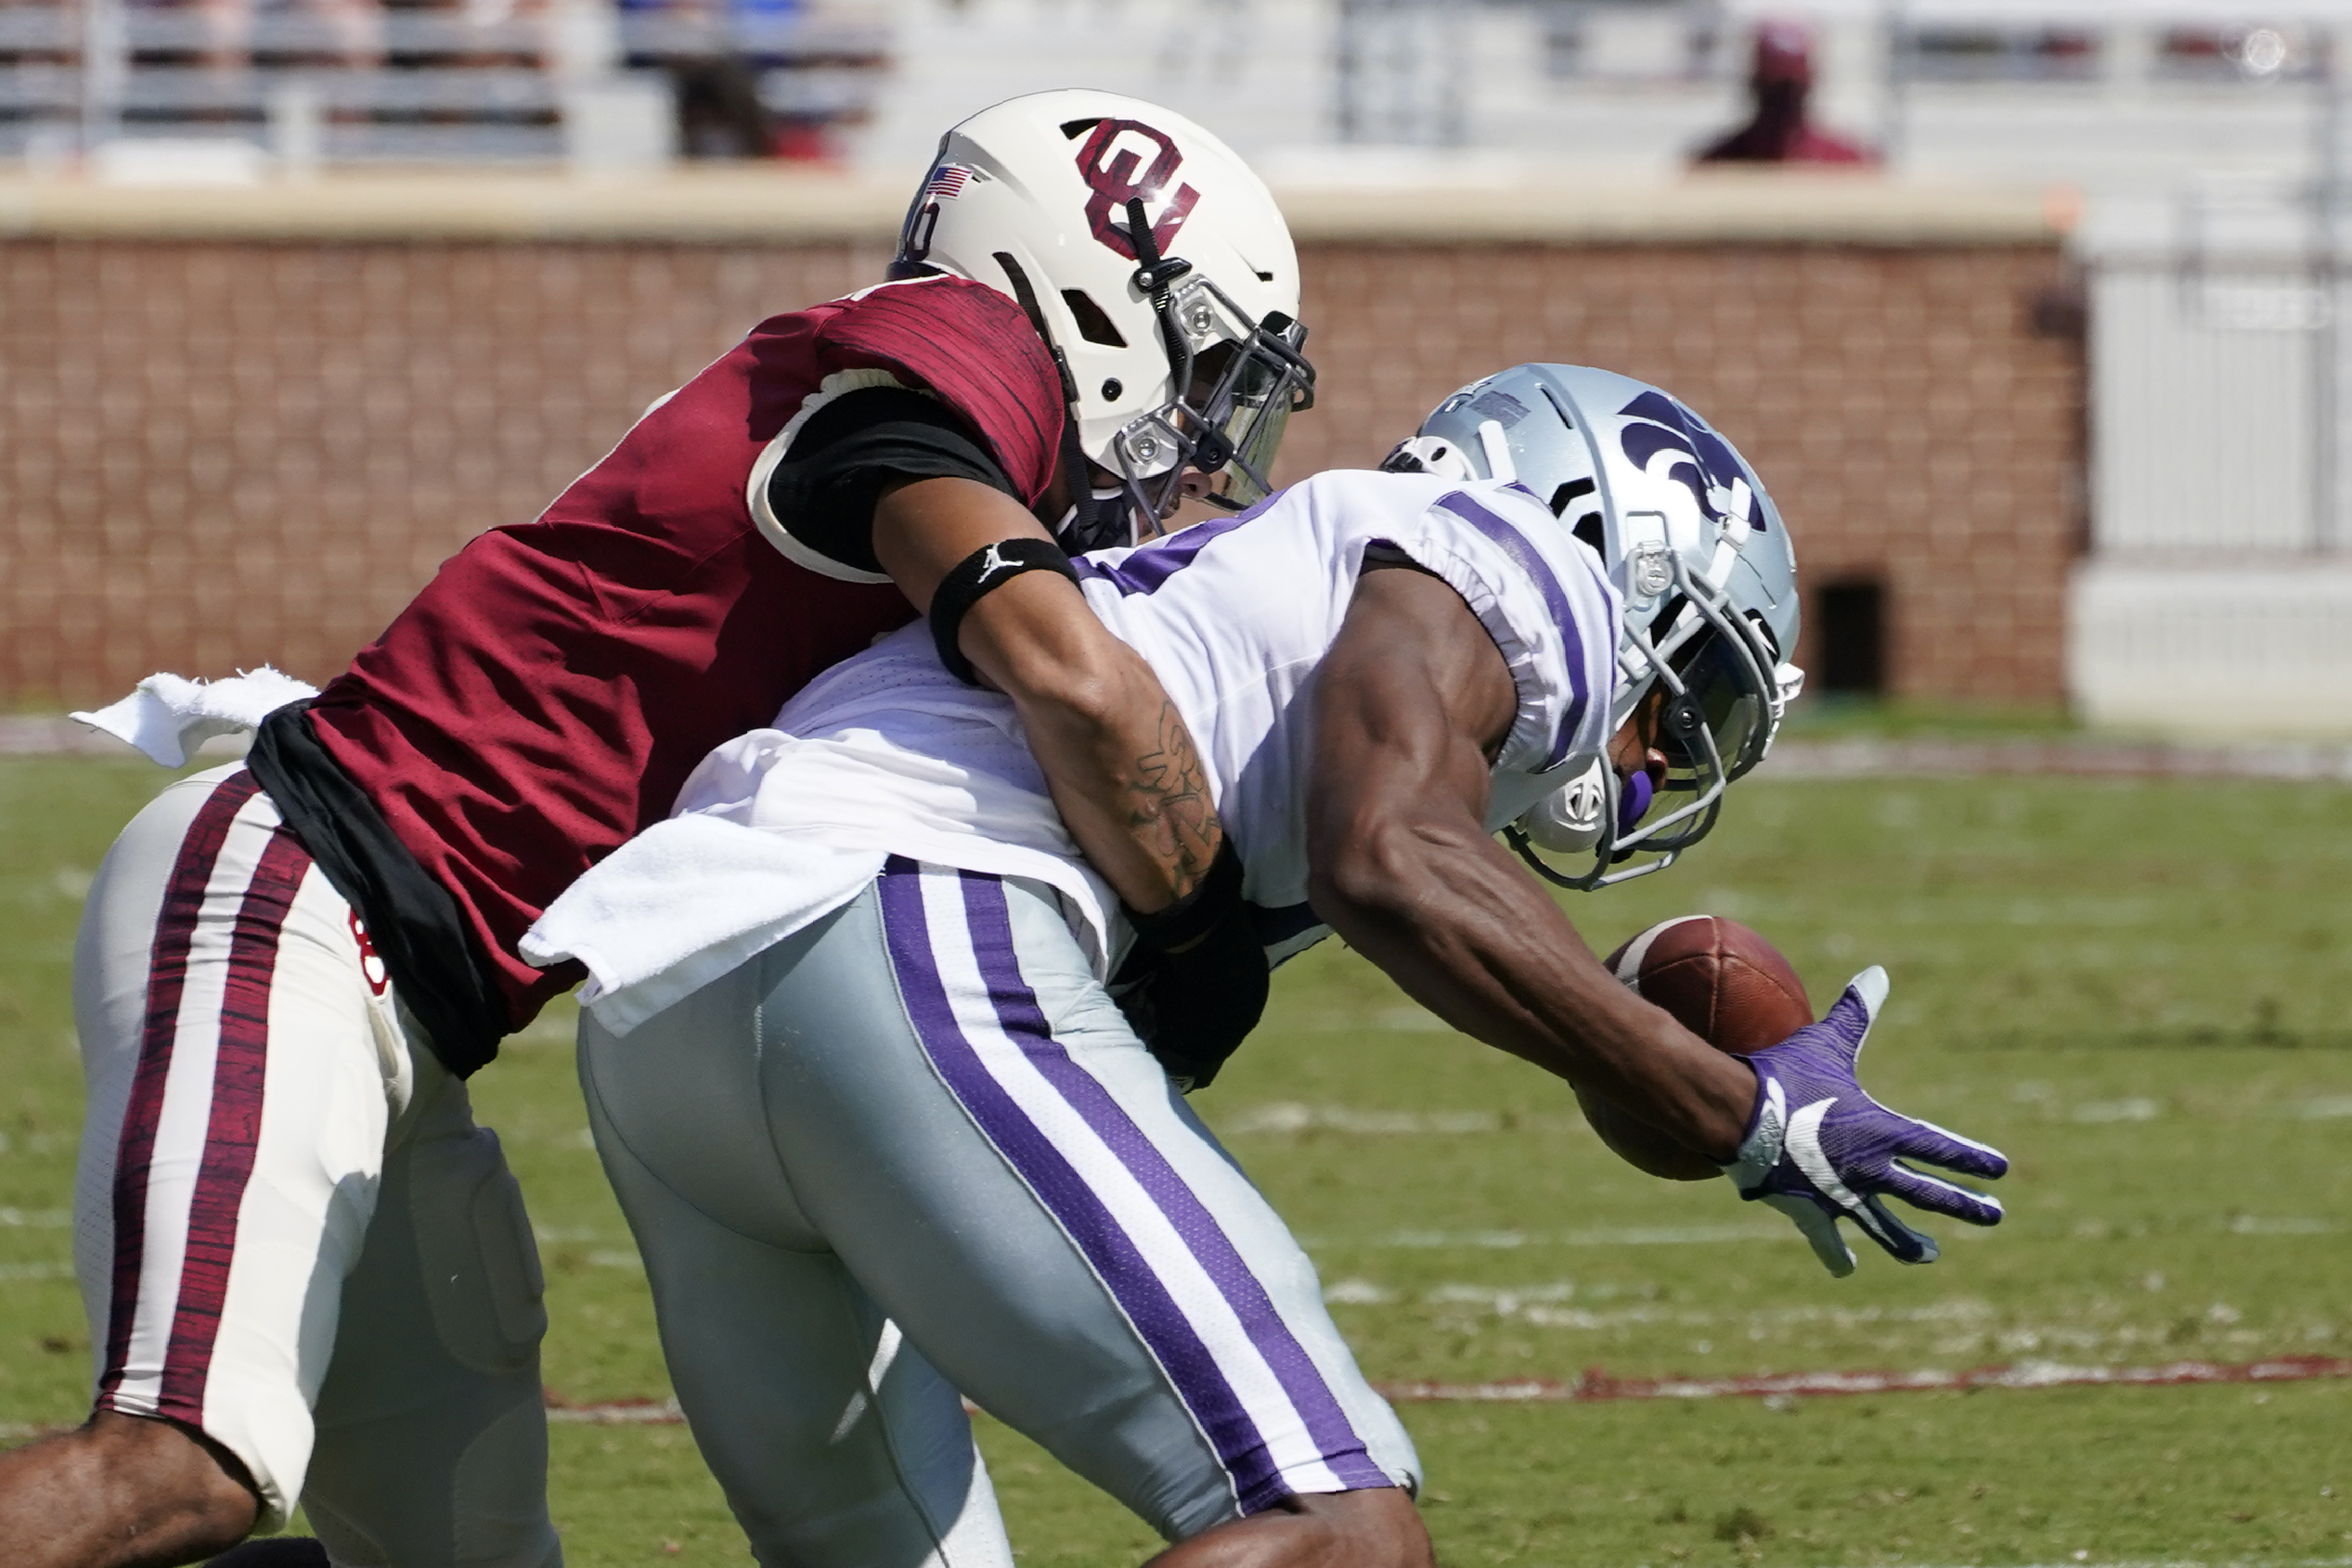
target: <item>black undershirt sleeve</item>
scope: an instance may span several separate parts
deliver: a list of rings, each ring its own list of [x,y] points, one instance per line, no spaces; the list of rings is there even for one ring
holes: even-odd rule
[[[819,408],[801,429],[768,482],[768,500],[776,517],[796,541],[832,561],[865,572],[880,572],[872,544],[873,512],[882,487],[895,479],[953,477],[973,479],[1020,500],[1012,481],[971,427],[940,400],[901,387],[872,387],[848,392]]]

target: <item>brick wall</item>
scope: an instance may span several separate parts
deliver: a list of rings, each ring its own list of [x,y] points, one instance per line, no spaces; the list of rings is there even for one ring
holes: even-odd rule
[[[1309,247],[1302,256],[1311,345],[1324,391],[1318,412],[1295,423],[1284,457],[1290,473],[1373,462],[1445,392],[1497,366],[1536,359],[1597,364],[1669,387],[1731,438],[1756,468],[1790,524],[1805,584],[1876,578],[1887,588],[1889,683],[1901,695],[2016,704],[2062,701],[2065,576],[2081,532],[2083,368],[2079,342],[2034,333],[2032,303],[2062,279],[2056,247],[1641,247],[1435,248]],[[1819,667],[1810,631],[1800,662]]]
[[[462,542],[484,527],[526,519],[604,449],[649,399],[690,374],[760,316],[835,295],[878,277],[886,252],[869,244],[371,243],[17,239],[0,243],[0,707],[44,708],[108,700],[152,669],[215,674],[267,660],[315,679],[331,675]],[[1331,245],[1303,252],[1323,406],[1294,426],[1286,470],[1371,462],[1441,395],[1479,373],[1531,357],[1594,362],[1669,384],[1742,445],[1790,519],[1807,577],[1881,574],[1893,591],[1893,680],[1905,693],[2010,701],[2058,700],[2063,572],[2077,531],[2080,351],[2030,333],[2026,306],[2058,268],[2051,247],[1517,247],[1405,248]]]

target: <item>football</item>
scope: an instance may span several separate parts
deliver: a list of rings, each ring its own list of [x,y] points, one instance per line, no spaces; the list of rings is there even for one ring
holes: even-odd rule
[[[1814,1019],[1802,983],[1784,956],[1755,930],[1722,917],[1692,914],[1661,922],[1639,933],[1610,954],[1604,963],[1621,981],[1696,1035],[1727,1053],[1743,1054],[1771,1046]],[[1614,1152],[1648,1174],[1674,1180],[1697,1181],[1719,1174],[1715,1163],[1580,1086],[1577,1097],[1590,1124]]]

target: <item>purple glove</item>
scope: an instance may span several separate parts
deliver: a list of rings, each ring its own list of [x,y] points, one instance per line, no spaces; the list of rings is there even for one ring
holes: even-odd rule
[[[1988,1146],[1889,1110],[1863,1091],[1856,1079],[1857,1058],[1889,987],[1885,970],[1874,966],[1855,977],[1825,1018],[1746,1058],[1759,1078],[1759,1098],[1736,1162],[1722,1167],[1747,1201],[1759,1200],[1790,1215],[1832,1276],[1851,1275],[1856,1263],[1835,1222],[1847,1217],[1897,1260],[1916,1265],[1937,1258],[1937,1242],[1892,1216],[1880,1198],[1891,1194],[1916,1207],[1980,1226],[1998,1225],[2004,1212],[1997,1200],[1923,1173],[1900,1162],[1905,1156],[1978,1177],[1999,1178],[2009,1169],[2005,1157]]]

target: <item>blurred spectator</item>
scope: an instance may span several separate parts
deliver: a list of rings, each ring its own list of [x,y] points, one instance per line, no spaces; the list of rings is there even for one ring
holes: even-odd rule
[[[759,98],[757,76],[748,61],[736,54],[673,58],[666,61],[676,99],[681,152],[688,158],[764,158],[775,153],[770,116]]]
[[[1852,165],[1876,162],[1875,154],[1859,144],[1812,125],[1807,119],[1807,101],[1811,83],[1811,37],[1803,25],[1783,20],[1766,20],[1758,26],[1750,85],[1755,107],[1748,121],[1696,154],[1696,163],[1790,163]]]
[[[680,151],[688,158],[765,158],[775,154],[774,127],[759,94],[759,61],[744,51],[739,21],[780,21],[796,8],[787,0],[619,0],[625,17],[640,23],[631,30],[630,66],[658,66],[669,75],[676,101]]]

